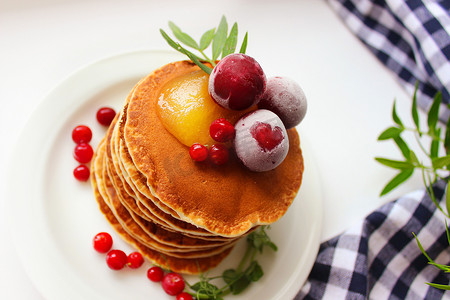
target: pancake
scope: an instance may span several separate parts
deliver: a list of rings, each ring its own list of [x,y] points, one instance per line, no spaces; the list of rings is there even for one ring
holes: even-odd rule
[[[104,198],[101,194],[97,185],[95,164],[92,164],[91,169],[91,184],[93,188],[95,197],[98,203],[100,210],[117,233],[126,241],[137,249],[145,257],[155,264],[178,273],[191,274],[199,274],[217,266],[230,252],[231,248],[225,250],[219,254],[203,258],[190,259],[186,258],[177,258],[169,255],[165,255],[159,252],[146,247],[126,232],[117,220],[106,203],[104,202]]]
[[[275,169],[267,172],[257,173],[248,171],[231,152],[230,159],[225,165],[217,166],[207,162],[196,163],[189,157],[189,149],[168,132],[159,119],[155,108],[161,89],[169,80],[199,69],[195,64],[185,61],[169,64],[155,71],[137,83],[128,96],[122,108],[111,124],[95,152],[91,166],[91,181],[95,197],[101,211],[117,233],[153,263],[178,273],[197,274],[217,266],[230,252],[238,240],[261,225],[274,223],[285,213],[295,197],[302,181],[303,161],[298,134],[295,129],[288,130],[289,152],[283,163]]]
[[[155,204],[169,214],[219,236],[230,237],[238,237],[257,225],[271,224],[283,216],[295,197],[301,184],[303,169],[303,161],[298,134],[295,129],[288,130],[289,146],[290,151],[282,164],[273,170],[259,173],[250,171],[243,166],[235,156],[231,155],[230,159],[225,165],[217,166],[207,163],[195,163],[190,157],[187,148],[165,129],[156,112],[155,107],[161,90],[165,83],[177,77],[200,69],[188,60],[169,64],[155,71],[140,82],[135,88],[133,94],[130,98],[126,112],[122,117],[123,127],[123,139],[132,164],[141,178],[134,177],[133,181],[141,192],[148,196],[153,195]]]

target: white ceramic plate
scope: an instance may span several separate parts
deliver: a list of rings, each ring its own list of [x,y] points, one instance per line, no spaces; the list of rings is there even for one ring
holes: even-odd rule
[[[174,299],[164,293],[159,284],[150,282],[145,276],[149,263],[137,270],[126,269],[112,272],[106,265],[103,256],[92,249],[92,238],[97,232],[106,231],[112,233],[115,247],[129,253],[132,249],[115,234],[99,210],[89,184],[77,182],[73,177],[72,170],[77,164],[72,156],[74,144],[71,138],[71,131],[76,125],[83,124],[90,126],[94,135],[91,144],[95,147],[105,132],[105,128],[97,124],[95,114],[100,106],[110,106],[119,109],[128,93],[138,80],[153,70],[171,61],[184,59],[176,53],[157,51],[140,51],[111,57],[92,64],[76,72],[65,80],[46,97],[33,114],[19,140],[11,161],[9,189],[9,215],[17,250],[29,275],[45,298],[54,299]],[[311,149],[307,142],[307,133],[301,132],[302,143],[305,157],[305,170],[303,182],[299,195],[285,216],[273,226],[269,233],[272,239],[278,245],[279,251],[274,253],[268,248],[258,260],[266,274],[241,295],[226,297],[232,299],[288,299],[293,298],[308,276],[317,253],[320,241],[322,217],[322,201],[318,176],[310,153]],[[213,273],[218,273],[227,268],[236,266],[245,249],[245,241],[241,241],[231,254]],[[192,284],[196,277],[187,277]]]

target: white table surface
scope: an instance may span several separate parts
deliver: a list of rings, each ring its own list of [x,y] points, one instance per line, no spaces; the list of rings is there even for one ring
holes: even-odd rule
[[[87,64],[106,57],[129,51],[145,49],[169,49],[159,33],[159,28],[168,29],[167,23],[170,19],[198,39],[204,30],[217,26],[222,14],[226,15],[229,23],[237,21],[241,31],[249,31],[249,46],[247,52],[260,62],[268,76],[280,75],[292,77],[301,84],[309,100],[307,117],[299,128],[312,145],[323,189],[324,218],[322,240],[330,238],[362,219],[369,212],[400,194],[421,187],[421,179],[415,175],[401,190],[382,198],[378,197],[380,190],[394,172],[374,162],[374,156],[399,157],[392,143],[380,143],[376,141],[378,134],[391,124],[391,109],[394,97],[401,117],[409,121],[410,99],[391,74],[347,29],[324,1],[288,0],[207,1],[101,0],[1,0],[0,5],[0,99],[2,108],[0,132],[2,141],[0,160],[1,166],[0,226],[2,267],[0,273],[0,291],[2,299],[43,299],[28,277],[11,241],[11,232],[5,217],[12,214],[19,216],[18,212],[6,211],[5,202],[21,200],[5,195],[6,165],[14,144],[34,109],[51,89],[73,72]]]

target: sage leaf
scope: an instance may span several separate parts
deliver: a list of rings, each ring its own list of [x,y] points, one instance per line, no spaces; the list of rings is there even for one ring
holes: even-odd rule
[[[172,31],[172,32],[178,40],[187,46],[193,48],[197,50],[200,48],[195,40],[187,34],[181,31],[181,29],[172,22],[170,20],[169,25],[169,26]]]
[[[446,155],[448,156],[438,157],[433,159],[432,161],[432,165],[434,169],[440,169],[445,167],[449,165],[450,165],[450,155]]]
[[[432,136],[435,133],[438,120],[439,116],[439,110],[442,98],[440,92],[438,92],[435,96],[432,104],[429,110],[428,115],[427,122],[429,130],[429,132]]]
[[[215,28],[212,29],[207,31],[202,35],[202,36],[200,40],[199,50],[203,51],[204,50],[210,45],[214,36],[215,32]]]
[[[413,173],[414,169],[412,168],[410,169],[405,169],[403,170],[398,174],[390,181],[388,182],[380,194],[380,196],[386,195],[388,193],[405,181],[409,178],[410,178]]]
[[[246,33],[243,40],[239,53],[244,54],[246,53],[246,51],[248,40],[248,32],[246,32]]]
[[[186,55],[197,65],[205,72],[208,74],[211,74],[212,70],[213,69],[209,67],[202,63],[198,57],[192,53],[187,50],[183,48],[182,49],[183,53]]]
[[[219,57],[222,52],[225,43],[227,38],[228,26],[225,16],[222,16],[221,20],[218,27],[213,39],[212,44],[212,61],[215,61]]]
[[[398,136],[393,138],[396,144],[402,153],[405,158],[409,160],[410,160],[411,156],[411,151],[409,147],[406,143],[401,137],[402,136]]]
[[[184,54],[189,53],[190,53],[190,55],[195,57],[197,61],[203,60],[186,49],[182,47],[179,43],[172,40],[167,34],[164,30],[160,29],[160,32],[163,37],[168,43],[169,45],[177,51]]]
[[[392,115],[393,121],[397,124],[402,128],[404,127],[402,122],[399,117],[396,111],[396,101],[394,100],[393,108],[392,111]]]
[[[420,128],[418,111],[417,104],[417,98],[418,82],[416,82],[415,88],[413,96],[412,109],[412,117],[416,127],[417,131],[420,132]],[[420,133],[419,135],[421,135]]]
[[[403,132],[403,129],[396,127],[389,127],[389,128],[382,132],[378,138],[379,141],[384,140],[386,140],[397,137]]]
[[[415,166],[410,162],[406,161],[390,160],[392,159],[378,158],[378,157],[374,159],[383,165],[396,169],[407,169],[412,168]]]
[[[230,31],[229,35],[224,45],[222,53],[222,58],[223,58],[228,55],[235,52],[236,47],[237,43],[238,30],[238,26],[236,22],[235,22],[232,27]]]

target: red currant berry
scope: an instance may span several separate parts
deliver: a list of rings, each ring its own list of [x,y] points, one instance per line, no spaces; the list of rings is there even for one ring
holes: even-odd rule
[[[115,110],[109,107],[101,107],[97,112],[96,116],[97,120],[101,125],[108,126],[110,125],[116,114]]]
[[[152,281],[155,282],[159,282],[163,279],[164,275],[164,271],[160,267],[156,266],[149,268],[147,272],[147,278]]]
[[[109,251],[111,249],[113,242],[112,238],[110,234],[106,232],[101,232],[96,235],[95,236],[93,240],[93,246],[95,250],[101,253],[105,253]]]
[[[74,142],[78,144],[83,143],[87,143],[91,141],[92,137],[92,132],[90,128],[84,125],[80,125],[76,127],[75,127],[72,132],[72,138]]]
[[[210,147],[210,159],[214,164],[218,165],[222,165],[226,163],[228,161],[229,157],[229,152],[227,148],[222,144],[215,144]]]
[[[181,293],[176,296],[176,300],[193,300],[193,299],[192,295],[186,292],[183,292]]]
[[[83,163],[89,163],[93,156],[93,148],[88,144],[86,143],[76,144],[74,151],[74,157],[78,162]]]
[[[162,287],[165,292],[170,295],[174,296],[179,294],[183,291],[185,287],[185,283],[183,278],[181,275],[172,272],[165,275],[162,280]]]
[[[196,143],[195,143],[190,147],[189,152],[189,153],[191,157],[194,161],[198,161],[198,162],[206,160],[206,159],[208,156],[208,149],[203,145]]]
[[[123,268],[127,263],[127,255],[121,250],[114,249],[114,250],[109,251],[106,256],[106,260],[108,267],[114,270],[119,270]]]
[[[127,258],[127,264],[129,268],[135,269],[139,268],[144,262],[144,260],[142,254],[138,252],[133,252],[129,254]]]
[[[230,122],[223,118],[219,118],[212,122],[210,126],[210,134],[213,139],[218,142],[225,142],[229,141],[233,139],[235,134],[235,128]]]
[[[80,181],[86,181],[89,179],[90,173],[89,169],[87,166],[83,165],[79,165],[73,170],[73,174],[76,179]]]

